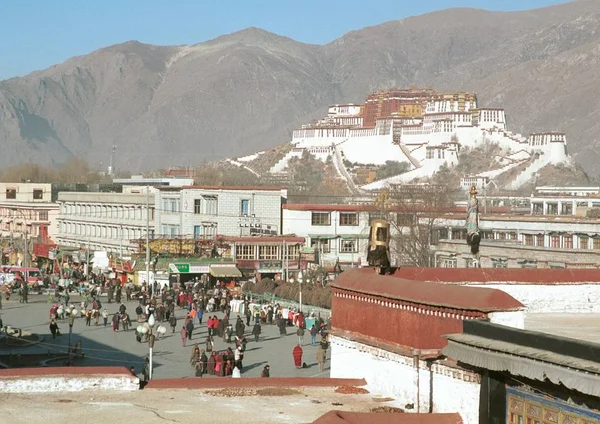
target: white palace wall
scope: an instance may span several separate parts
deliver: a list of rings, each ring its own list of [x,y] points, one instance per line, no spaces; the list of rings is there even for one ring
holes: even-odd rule
[[[439,363],[433,363],[429,369],[424,360],[391,352],[335,336],[331,336],[331,378],[364,378],[367,382],[367,388],[372,394],[395,398],[393,405],[409,412],[460,413],[465,424],[479,424],[480,377],[478,374]]]

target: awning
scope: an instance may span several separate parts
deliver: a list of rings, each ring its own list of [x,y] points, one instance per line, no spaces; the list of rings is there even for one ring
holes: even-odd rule
[[[362,236],[354,234],[356,235],[339,235],[338,237],[345,240],[353,240],[361,238],[361,237]]]
[[[310,239],[320,239],[324,240],[335,239],[339,237],[338,235],[311,235],[309,234]]]
[[[513,375],[540,381],[547,379],[557,385],[562,384],[567,387],[594,396],[600,396],[600,368],[597,363],[561,355],[537,349],[465,334],[454,334],[448,336],[448,345],[443,349],[442,354],[457,361],[479,368],[495,371],[506,371]]]
[[[228,277],[233,278],[238,277],[242,277],[242,273],[237,267],[236,265],[230,264],[211,264],[210,267],[210,274],[216,277]]]

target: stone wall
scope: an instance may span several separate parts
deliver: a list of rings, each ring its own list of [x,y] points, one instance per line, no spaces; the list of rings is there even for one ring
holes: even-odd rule
[[[373,394],[393,398],[392,404],[409,412],[431,412],[436,413],[459,412],[465,424],[479,424],[480,375],[441,363],[435,362],[429,366],[424,360],[391,352],[354,341],[331,335],[331,378],[364,378],[367,382],[367,389]]]

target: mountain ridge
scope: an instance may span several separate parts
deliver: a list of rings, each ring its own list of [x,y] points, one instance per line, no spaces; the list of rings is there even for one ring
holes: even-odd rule
[[[600,38],[600,13],[589,0],[580,0],[525,12],[492,12],[479,9],[449,9],[355,30],[323,45],[309,44],[253,27],[191,45],[159,46],[132,41],[109,46],[24,76],[0,81],[0,148],[10,154],[0,156],[0,165],[31,161],[46,164],[63,162],[71,155],[84,157],[94,165],[107,165],[112,144],[117,145],[117,167],[136,171],[172,165],[192,165],[202,161],[246,155],[288,141],[292,129],[322,115],[330,103],[360,103],[370,91],[394,87],[427,86],[440,90],[474,90],[486,105],[506,108],[511,128],[524,133],[542,130],[565,130],[576,159],[589,171],[600,158],[598,128],[594,118],[600,108],[600,76],[595,76],[592,67],[597,63]]]

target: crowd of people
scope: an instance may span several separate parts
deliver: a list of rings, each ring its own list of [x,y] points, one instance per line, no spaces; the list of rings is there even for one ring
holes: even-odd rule
[[[249,337],[259,343],[265,324],[278,327],[280,337],[287,336],[291,326],[298,340],[292,352],[293,363],[297,369],[308,368],[303,359],[304,336],[307,331],[310,335],[310,344],[318,349],[316,358],[320,371],[323,371],[329,345],[327,341],[327,323],[319,317],[314,317],[314,323],[307,329],[304,315],[300,312],[285,309],[277,304],[259,305],[251,304],[249,298],[236,297],[238,313],[232,311],[233,292],[222,285],[210,290],[202,284],[184,285],[177,288],[142,285],[138,293],[126,292],[126,300],[136,297],[139,302],[135,309],[135,315],[131,315],[123,301],[122,287],[119,283],[108,280],[105,286],[97,286],[90,290],[91,299],[81,301],[79,315],[84,318],[86,326],[108,326],[109,321],[114,332],[128,332],[131,327],[138,342],[146,343],[152,333],[149,322],[151,316],[156,323],[168,325],[172,334],[179,332],[182,348],[193,342],[190,360],[194,375],[200,377],[207,375],[240,377],[244,370],[244,359]],[[64,319],[76,312],[75,306],[67,303],[68,295],[62,297],[50,308],[51,330],[58,332],[57,320]],[[107,295],[106,303],[116,301],[117,309],[111,316],[99,297],[105,291]],[[206,329],[206,336],[199,340],[194,331],[199,328]],[[261,374],[264,378],[270,376],[270,367],[267,363]],[[226,346],[217,350],[215,341],[217,337]],[[177,319],[177,310],[186,313],[181,321]],[[145,364],[142,373],[145,380],[149,373]],[[164,337],[163,333],[155,332],[153,337]],[[132,329],[132,318],[138,322]],[[219,311],[221,318],[216,315]]]

